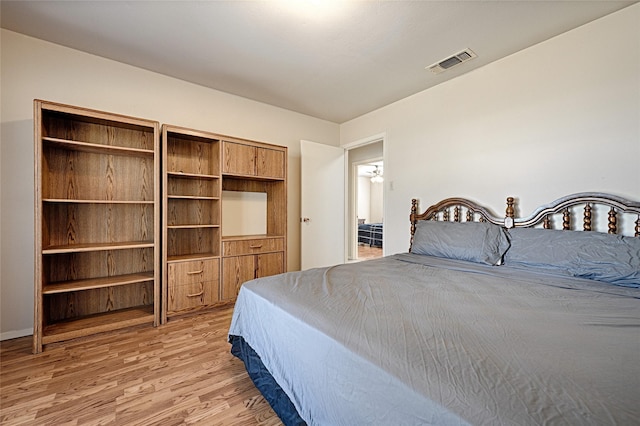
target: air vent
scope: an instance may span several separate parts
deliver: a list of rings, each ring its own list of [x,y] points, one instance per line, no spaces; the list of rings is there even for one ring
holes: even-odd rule
[[[429,66],[426,68],[435,74],[438,74],[457,65],[472,59],[477,56],[471,49],[466,49],[454,55]]]

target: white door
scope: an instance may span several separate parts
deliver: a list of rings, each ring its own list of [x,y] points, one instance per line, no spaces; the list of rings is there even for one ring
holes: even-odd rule
[[[345,211],[344,204],[345,157],[343,148],[306,141],[301,141],[301,270],[344,263],[345,259]]]

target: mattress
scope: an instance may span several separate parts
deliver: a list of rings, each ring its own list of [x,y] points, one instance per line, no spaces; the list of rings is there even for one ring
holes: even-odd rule
[[[229,335],[240,337],[251,347],[305,422],[311,425],[395,425],[594,424],[637,424],[640,414],[637,394],[640,386],[640,290],[580,279],[411,254],[402,254],[364,262],[283,274],[244,283],[237,299]]]

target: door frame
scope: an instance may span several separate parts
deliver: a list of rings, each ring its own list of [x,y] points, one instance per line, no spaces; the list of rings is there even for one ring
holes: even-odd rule
[[[357,202],[357,180],[349,181],[351,163],[349,159],[349,151],[358,148],[375,143],[382,142],[383,152],[382,159],[386,176],[388,174],[388,170],[386,158],[386,131],[342,145],[345,151],[345,201],[344,199],[345,207],[344,217],[345,229],[345,262],[352,261],[351,257],[351,253],[357,253],[357,221],[355,217],[351,217],[350,212],[350,206],[355,206]],[[387,185],[383,184],[383,218],[387,217]],[[383,242],[386,241],[386,227],[383,225]],[[383,243],[383,256],[386,254],[386,245]]]

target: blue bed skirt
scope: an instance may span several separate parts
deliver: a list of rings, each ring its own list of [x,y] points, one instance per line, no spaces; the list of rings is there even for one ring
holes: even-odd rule
[[[286,394],[271,375],[262,362],[259,356],[247,342],[242,337],[238,336],[230,335],[229,340],[232,346],[231,353],[244,362],[246,370],[255,385],[269,403],[281,420],[287,426],[306,426],[306,422],[300,417],[295,407]]]

